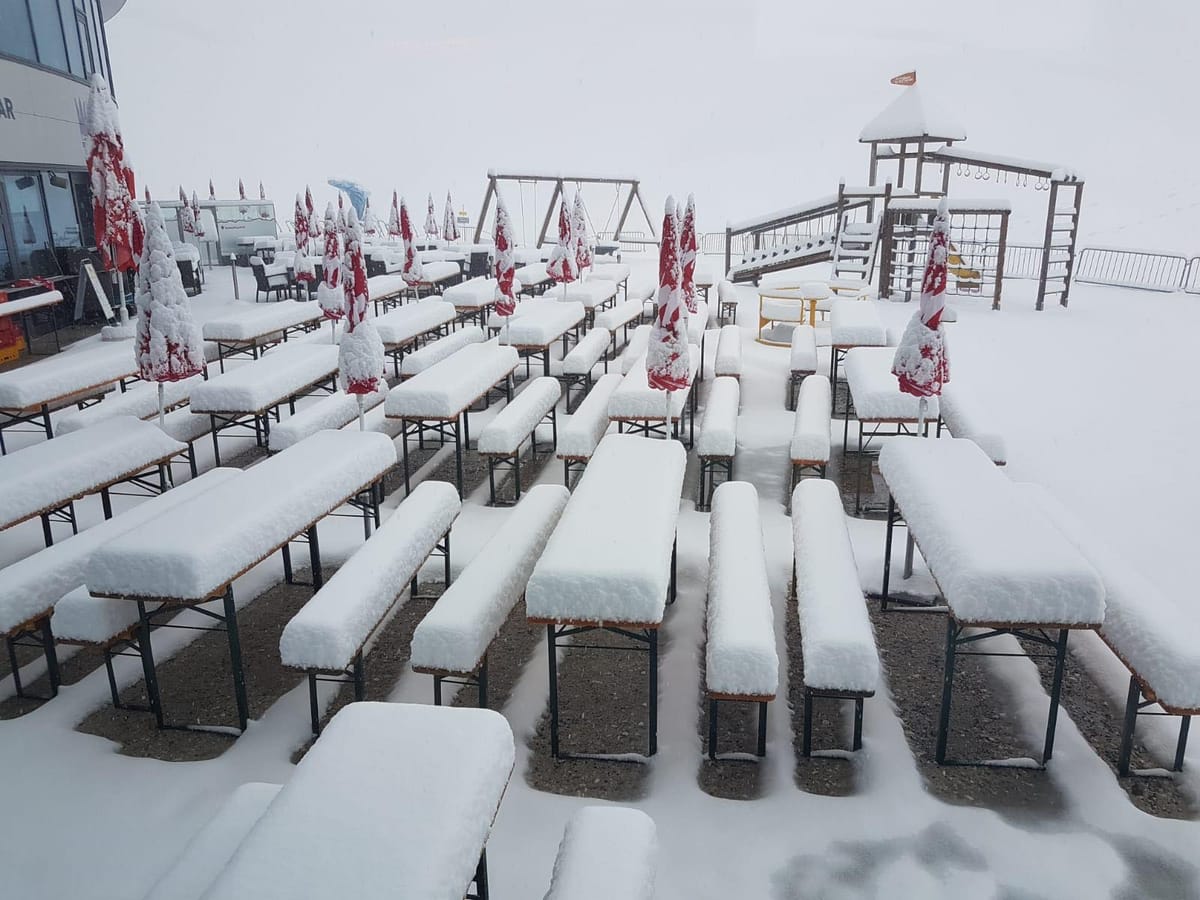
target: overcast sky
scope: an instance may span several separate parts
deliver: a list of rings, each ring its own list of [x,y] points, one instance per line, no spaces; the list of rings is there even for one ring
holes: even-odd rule
[[[1002,3],[859,0],[855,3],[616,0],[577,9],[567,3],[468,0],[420,5],[386,0],[131,0],[107,25],[116,87],[129,152],[139,175],[161,196],[173,195],[179,183],[204,195],[211,176],[219,197],[235,197],[238,177],[286,207],[307,182],[320,199],[333,196],[323,182],[332,175],[351,177],[371,189],[375,207],[386,207],[394,187],[415,203],[432,190],[440,208],[447,189],[476,217],[488,168],[637,175],[656,214],[666,193],[696,193],[701,230],[722,230],[726,222],[831,193],[839,179],[865,184],[867,152],[856,140],[860,127],[902,90],[887,84],[890,76],[916,67],[922,88],[956,111],[968,132],[967,147],[1078,166],[1088,178],[1084,234],[1124,243],[1181,246],[1177,226],[1197,231],[1196,35],[1200,26],[1197,4],[1156,0],[1131,5],[1115,0],[1012,0]],[[603,228],[615,199],[610,188],[585,191],[595,227]],[[532,189],[507,193],[510,210],[534,218]],[[992,185],[964,183],[951,188],[961,196],[988,195]],[[1024,191],[1017,212],[1040,199]]]

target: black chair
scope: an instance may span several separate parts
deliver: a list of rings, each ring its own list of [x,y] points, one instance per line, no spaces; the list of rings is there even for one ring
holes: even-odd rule
[[[272,291],[276,296],[276,300],[282,300],[285,293],[290,292],[290,284],[286,273],[275,274],[268,277],[265,272],[265,265],[261,257],[250,257],[250,264],[256,283],[256,290],[255,299],[257,303],[259,294],[264,294],[269,302]]]
[[[195,296],[201,292],[201,278],[199,272],[199,266],[190,259],[176,259],[177,264],[185,292],[190,296]]]
[[[490,273],[490,254],[486,251],[471,251],[469,258],[469,266],[467,274],[468,279],[482,276],[487,277]]]

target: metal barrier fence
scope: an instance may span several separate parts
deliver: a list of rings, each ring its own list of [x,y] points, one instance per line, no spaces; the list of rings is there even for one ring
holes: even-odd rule
[[[1196,294],[1200,294],[1200,255],[1189,259],[1188,264],[1188,268],[1183,287],[1186,292]]]
[[[1081,282],[1162,291],[1174,291],[1186,288],[1190,280],[1196,281],[1195,268],[1186,257],[1176,254],[1108,248],[1085,247],[1080,252],[1074,279]]]

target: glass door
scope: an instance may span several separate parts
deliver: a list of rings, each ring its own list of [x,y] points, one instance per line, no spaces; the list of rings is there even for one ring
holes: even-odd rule
[[[8,249],[15,278],[58,274],[58,266],[50,239],[39,176],[34,172],[0,174],[0,182],[3,186],[8,214],[9,235],[12,242]]]

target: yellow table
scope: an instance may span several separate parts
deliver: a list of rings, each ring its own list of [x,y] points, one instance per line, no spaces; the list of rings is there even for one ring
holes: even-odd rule
[[[807,283],[794,286],[773,286],[759,290],[759,322],[756,340],[760,343],[772,346],[789,346],[791,342],[783,342],[767,339],[762,336],[763,329],[770,323],[783,322],[805,324],[805,308],[807,304],[807,324],[816,326],[817,303],[832,296],[827,285],[816,283]]]

